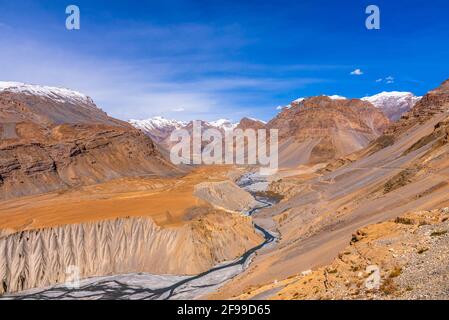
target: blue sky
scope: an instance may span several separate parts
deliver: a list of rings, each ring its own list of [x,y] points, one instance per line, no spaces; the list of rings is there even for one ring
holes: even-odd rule
[[[393,90],[410,91],[420,95],[437,86],[449,76],[449,4],[446,0],[330,1],[204,1],[171,0],[159,1],[69,1],[53,0],[31,1],[0,1],[0,80],[10,80],[67,87],[81,91],[93,97],[97,104],[111,115],[124,119],[140,119],[157,115],[186,120],[199,118],[209,120],[225,117],[238,121],[244,115],[268,120],[275,115],[277,106],[286,104],[299,97],[323,94],[357,97]],[[65,28],[65,7],[71,4],[79,5],[81,12],[81,30],[68,32]],[[366,30],[365,25],[365,8],[370,4],[379,5],[381,12],[381,30]],[[364,73],[358,76],[349,74],[358,68]],[[392,77],[395,81],[386,81],[386,77]]]

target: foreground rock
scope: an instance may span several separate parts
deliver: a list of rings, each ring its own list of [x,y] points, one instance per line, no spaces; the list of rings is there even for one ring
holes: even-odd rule
[[[260,225],[281,235],[278,247],[274,250],[259,255],[248,270],[220,290],[214,297],[232,297],[258,286],[293,276],[305,271],[329,264],[347,246],[353,233],[370,224],[386,221],[416,210],[432,210],[448,206],[449,185],[448,181],[449,159],[448,119],[449,115],[449,99],[448,82],[444,82],[442,86],[429,92],[410,112],[408,117],[404,117],[387,130],[387,133],[357,154],[316,172],[309,176],[292,176],[275,182],[269,187],[285,196],[285,200],[272,208],[260,212],[254,219]]]
[[[327,266],[266,286],[259,288],[240,296],[243,300],[266,294],[266,298],[277,299],[449,299],[449,285],[448,280],[449,274],[449,232],[449,208],[411,213],[383,223],[368,226],[359,230],[354,234],[350,245],[343,250],[333,262]]]
[[[10,234],[0,238],[0,293],[10,293],[32,288],[47,286],[65,282],[69,268],[78,268],[80,278],[141,272],[157,274],[196,274],[207,270],[219,263],[231,260],[263,242],[263,237],[255,231],[250,218],[223,212],[215,212],[203,215],[180,227],[162,228],[157,226],[148,218],[125,218],[27,231]]]
[[[240,188],[234,183],[230,181],[223,181],[221,182],[207,182],[201,183],[195,186],[194,195],[220,209],[235,212],[242,212],[247,211],[256,206],[257,202],[250,193]]]

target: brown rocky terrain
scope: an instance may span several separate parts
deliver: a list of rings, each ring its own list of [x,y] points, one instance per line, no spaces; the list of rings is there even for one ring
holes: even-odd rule
[[[0,238],[0,294],[7,292],[10,293],[38,287],[43,287],[65,282],[67,269],[72,266],[78,266],[82,278],[97,276],[143,272],[158,274],[196,274],[205,271],[219,263],[233,259],[261,242],[263,238],[255,232],[250,218],[218,211],[209,211],[207,215],[195,218],[188,223],[175,227],[162,228],[157,226],[149,218],[124,218],[112,220],[105,220],[93,223],[74,224],[14,233]]]
[[[284,196],[284,200],[274,207],[262,211],[254,217],[256,223],[280,235],[279,243],[275,250],[267,250],[258,255],[249,269],[225,286],[210,298],[239,296],[264,284],[269,285],[299,274],[328,265],[342,252],[351,240],[353,234],[365,226],[397,218],[411,212],[420,211],[426,212],[449,206],[449,146],[448,142],[449,96],[447,89],[448,81],[440,87],[430,92],[410,113],[414,117],[404,118],[386,131],[395,133],[388,140],[383,136],[366,148],[331,165],[317,170],[313,173],[292,175],[273,182],[270,188]]]
[[[350,154],[363,148],[382,134],[389,124],[389,121],[378,108],[374,107],[371,103],[357,99],[337,99],[325,96],[319,96],[293,102],[290,108],[286,108],[267,124],[259,120],[245,117],[235,127],[229,123],[225,126],[217,127],[205,121],[201,121],[202,130],[211,129],[217,129],[224,135],[225,130],[240,129],[244,130],[249,129],[278,129],[280,135],[279,150],[280,167],[293,168],[303,164],[312,164],[328,162]],[[170,127],[173,131],[176,128],[186,129],[191,135],[193,130],[193,121],[182,125],[174,120],[168,121],[164,119],[163,124],[167,123],[171,124],[164,127],[164,139],[158,139],[158,144],[165,150],[169,150],[176,142],[170,141]],[[161,119],[156,118],[151,120],[151,128],[147,125],[150,121],[131,121],[136,127],[141,128],[151,136],[158,135],[161,131],[153,124]],[[203,148],[209,143],[203,142]],[[245,149],[247,144],[245,139]],[[247,155],[245,151],[245,160]]]
[[[257,202],[253,197],[253,196],[239,187],[234,183],[230,181],[222,181],[218,182],[206,182],[195,185],[194,195],[218,208],[228,211],[239,213],[247,211],[257,206]],[[232,194],[232,197],[228,196]]]
[[[71,187],[97,183],[116,178],[147,175],[164,176],[176,174],[178,170],[162,157],[155,147],[151,139],[125,122],[110,117],[96,106],[90,98],[70,99],[70,97],[54,95],[47,96],[23,91],[18,92],[6,90],[0,92],[0,130],[2,138],[0,142],[0,199],[7,199]]]
[[[447,292],[447,208],[449,204],[449,92],[446,81],[441,87],[430,92],[405,116],[382,134],[389,121],[376,108],[364,101],[318,97],[299,101],[283,111],[265,127],[280,129],[280,164],[287,167],[268,179],[269,187],[267,194],[278,194],[281,203],[261,210],[251,218],[235,214],[254,205],[252,196],[235,185],[235,168],[213,166],[198,168],[182,177],[159,177],[168,167],[156,149],[145,156],[138,152],[148,137],[122,123],[85,123],[77,117],[77,123],[58,123],[44,114],[32,121],[16,122],[7,108],[2,109],[6,120],[2,123],[3,172],[20,172],[19,179],[2,174],[2,183],[15,198],[0,200],[0,278],[4,292],[61,282],[59,276],[66,266],[77,260],[84,266],[83,277],[121,272],[165,272],[193,274],[203,271],[224,260],[232,260],[264,240],[254,229],[252,222],[276,235],[276,241],[258,250],[250,265],[208,298],[275,298],[279,299],[318,298],[436,298]],[[33,166],[28,165],[27,150],[18,153],[20,140],[30,149],[36,141],[45,146],[40,156],[53,153],[73,139],[89,152],[78,159],[79,151],[75,149],[75,164],[64,172],[65,165],[42,161]],[[372,277],[372,264],[380,268],[380,286],[367,290],[365,280]],[[37,179],[47,179],[54,188],[46,189],[30,178],[37,169]],[[156,159],[163,166],[159,174],[153,165],[142,168],[148,159]],[[55,168],[62,185],[51,175],[41,174],[41,168]],[[107,141],[107,155],[87,146],[100,144]],[[115,134],[136,134],[132,138],[127,136],[115,147]],[[130,158],[144,163],[130,174]],[[65,188],[68,183],[60,177],[72,177],[80,180]],[[136,150],[126,145],[127,138],[136,143]],[[16,183],[24,184],[24,194]],[[192,258],[191,268],[184,262]],[[245,126],[258,125],[248,120]],[[94,170],[96,161],[102,165]],[[415,281],[418,274],[423,281]],[[112,171],[118,175],[107,176]],[[126,172],[119,172],[122,165]]]
[[[412,92],[403,92],[393,91],[391,92],[382,92],[373,96],[365,97],[361,100],[369,102],[379,109],[392,121],[396,121],[400,119],[403,114],[411,110],[422,97],[415,96]]]
[[[447,263],[449,256],[449,207],[439,210],[412,212],[395,219],[365,227],[355,232],[350,243],[331,264],[275,283],[251,290],[237,298],[245,299],[355,299],[448,299],[449,285],[447,281],[449,270]]]
[[[449,80],[447,80],[439,87],[427,93],[408,113],[404,114],[400,120],[392,125],[385,132],[385,136],[390,136],[394,137],[399,135],[416,125],[422,125],[434,116],[443,113],[448,112],[449,96]]]
[[[81,278],[125,273],[144,272],[159,274],[196,274],[206,271],[219,263],[237,258],[249,249],[259,245],[264,238],[255,231],[251,218],[240,215],[238,211],[254,200],[248,193],[240,189],[227,177],[230,167],[199,168],[180,178],[124,178],[93,185],[8,200],[0,201],[0,274],[1,292],[12,292],[64,282],[66,268],[74,264],[81,269]],[[205,181],[214,186],[211,192],[195,194],[203,188]],[[233,193],[227,192],[230,187]]]
[[[366,146],[373,140],[382,134],[389,124],[389,120],[376,108],[369,103],[356,99],[335,99],[325,96],[318,96],[291,103],[291,108],[286,108],[267,124],[267,129],[279,129],[279,157],[281,166],[290,167],[302,164],[311,164],[329,161],[340,158],[361,149]]]
[[[236,128],[239,129],[245,130],[248,129],[258,130],[259,129],[264,129],[266,124],[259,120],[245,117],[243,118],[242,118]]]

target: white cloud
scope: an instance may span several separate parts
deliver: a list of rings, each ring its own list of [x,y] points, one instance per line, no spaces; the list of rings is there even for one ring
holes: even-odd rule
[[[389,76],[385,78],[385,80],[387,84],[391,84],[395,82],[395,81],[394,77],[390,76]]]
[[[356,69],[349,74],[359,76],[364,74],[361,69]]]
[[[275,110],[281,110],[285,107],[281,106],[279,106],[275,108],[277,109]]]
[[[391,76],[387,76],[389,77],[381,78],[378,79],[374,82],[378,83],[382,83],[391,84],[395,83],[395,78]]]
[[[244,69],[245,65],[225,65],[226,61],[218,63],[215,57],[210,58],[206,55],[196,54],[188,57],[184,55],[163,55],[142,60],[126,60],[102,57],[98,58],[89,54],[83,54],[81,50],[70,51],[63,46],[20,37],[13,31],[1,36],[0,41],[0,81],[17,81],[36,84],[65,87],[82,92],[92,97],[98,106],[113,116],[126,120],[148,118],[159,114],[167,118],[176,117],[191,121],[192,117],[204,119],[231,117],[244,108],[257,109],[259,106],[238,90],[277,92],[286,88],[300,88],[310,84],[319,83],[326,80],[316,78],[294,77],[287,79],[279,78],[274,75],[268,77],[263,69],[258,76],[244,76],[237,71]],[[206,73],[223,67],[227,72],[220,76],[212,77]],[[198,60],[193,62],[188,59]]]

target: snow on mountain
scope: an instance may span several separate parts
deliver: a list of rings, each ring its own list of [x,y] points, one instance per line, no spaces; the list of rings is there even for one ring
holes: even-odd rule
[[[303,97],[299,98],[293,101],[293,103],[299,103],[305,100],[305,99],[306,98]]]
[[[234,123],[228,119],[220,119],[218,120],[206,123],[210,126],[218,129],[227,130],[231,130],[236,128],[238,124]]]
[[[362,98],[362,100],[369,102],[381,110],[390,120],[395,121],[401,118],[404,113],[409,111],[421,98],[416,96],[410,92],[400,92],[395,91],[391,92],[383,92],[375,95]]]
[[[144,130],[144,129],[148,130],[159,129],[167,128],[168,127],[177,129],[182,127],[186,125],[188,123],[187,122],[165,119],[166,118],[159,116],[157,116],[152,118],[144,120],[129,120],[129,123],[140,129]]]
[[[158,143],[163,140],[169,136],[173,130],[179,129],[187,125],[187,122],[166,119],[160,116],[157,116],[152,118],[144,120],[129,120],[129,123],[135,127],[135,128],[139,129],[149,136]]]
[[[258,122],[263,123],[261,124],[265,124],[268,122],[259,119],[248,117],[248,119]]]
[[[331,96],[325,95],[326,96],[333,100],[346,100],[347,98],[343,96],[337,95],[329,95]]]
[[[64,88],[44,86],[27,84],[18,82],[8,82],[0,81],[0,93],[3,92],[21,93],[22,94],[38,96],[44,97],[58,102],[67,102],[75,104],[87,104],[91,106],[94,105],[93,100],[89,97],[79,92],[71,90]]]

